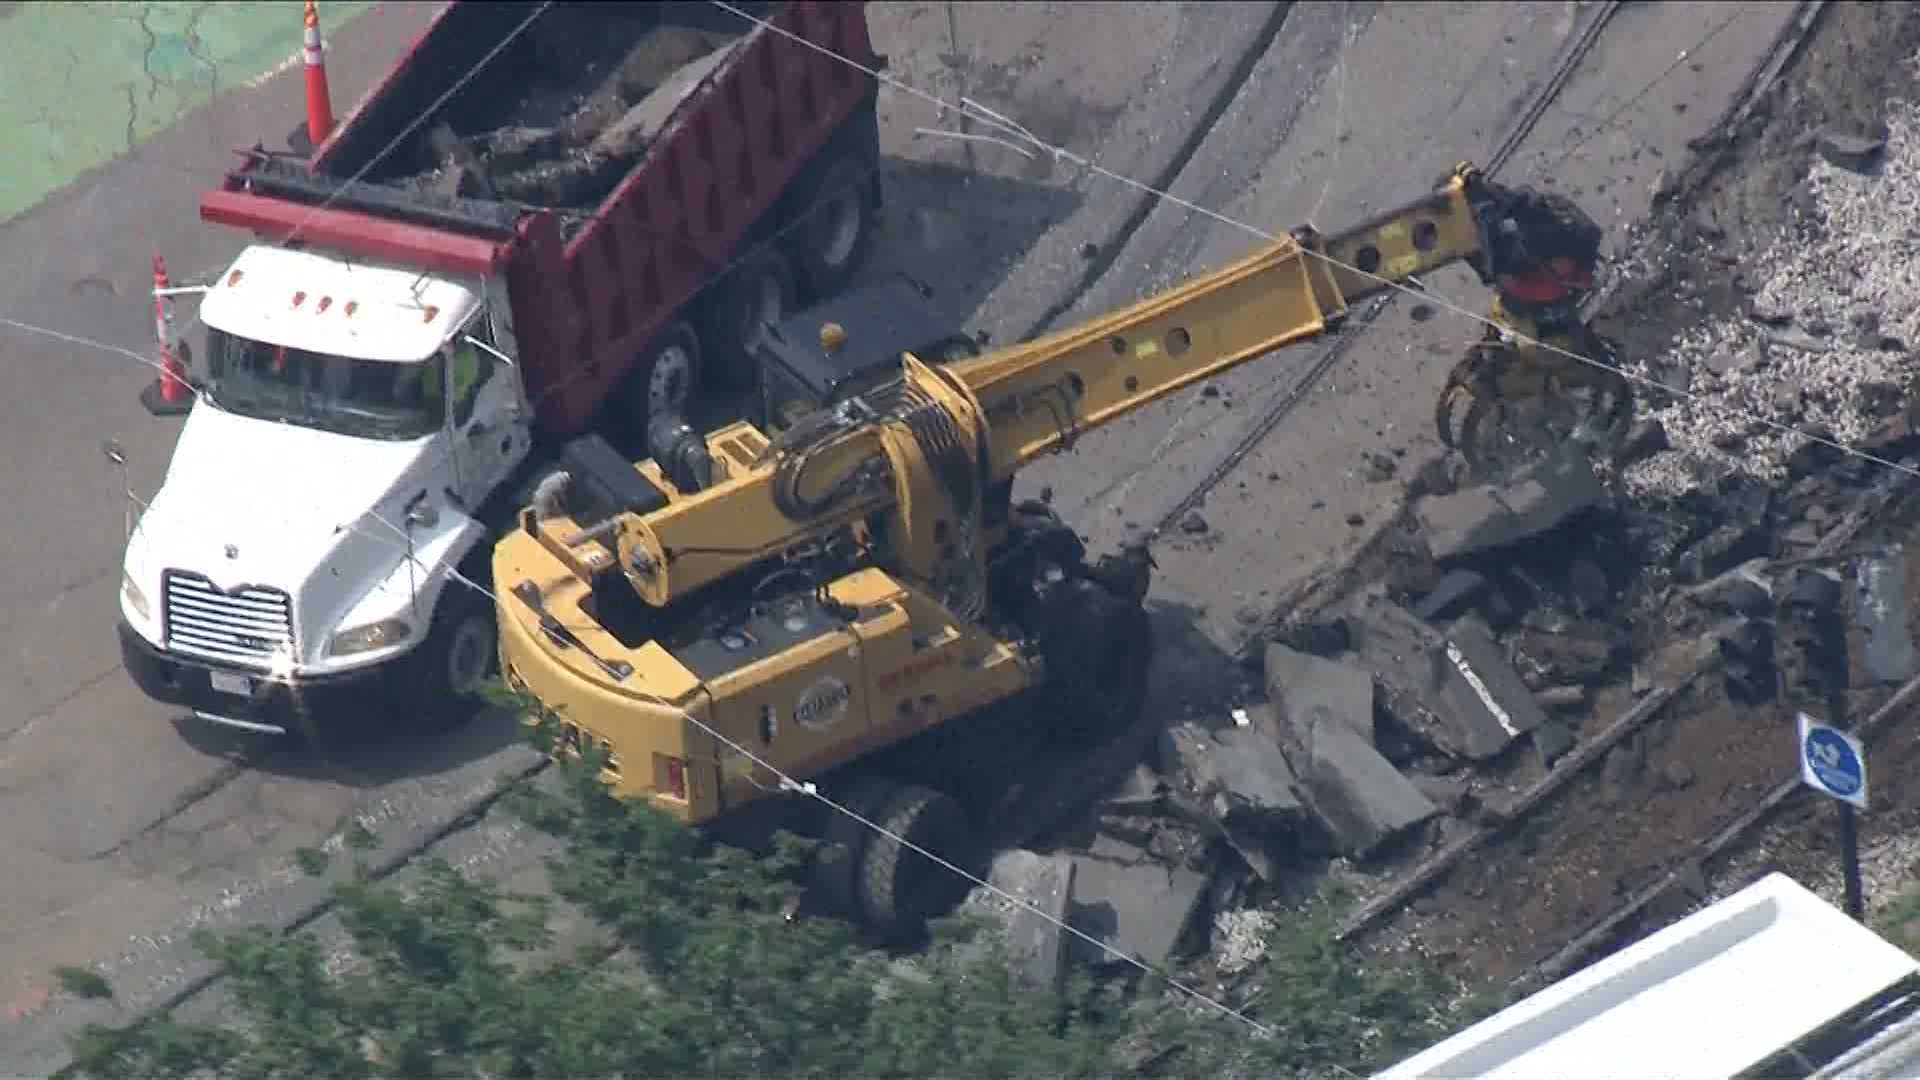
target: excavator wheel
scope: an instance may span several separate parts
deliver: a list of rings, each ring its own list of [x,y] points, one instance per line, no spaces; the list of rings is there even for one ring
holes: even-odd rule
[[[1097,742],[1132,725],[1144,704],[1153,645],[1151,622],[1143,607],[1095,582],[1079,578],[1057,585],[1045,599],[1039,641],[1047,672],[1042,694],[1047,730],[1067,746],[1076,748]]]
[[[811,884],[823,908],[832,915],[857,921],[863,918],[857,885],[868,848],[868,841],[875,836],[865,825],[844,813],[822,806],[826,818],[821,833],[822,846],[811,867]],[[878,779],[864,779],[827,793],[838,805],[872,822],[896,789],[893,783]],[[838,847],[837,855],[829,852]]]
[[[868,831],[856,883],[860,906],[866,925],[888,943],[908,942],[923,935],[928,921],[949,912],[964,899],[972,884],[967,878],[886,836]],[[981,841],[961,806],[949,796],[925,787],[904,785],[897,787],[873,821],[890,834],[934,854],[976,878],[983,876]]]

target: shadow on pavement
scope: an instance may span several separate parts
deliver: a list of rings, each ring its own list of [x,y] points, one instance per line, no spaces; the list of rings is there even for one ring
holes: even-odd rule
[[[1002,282],[1008,270],[1049,230],[1071,216],[1085,200],[1079,193],[1060,187],[973,172],[951,165],[885,157],[881,168],[886,201],[881,235],[862,277],[869,280],[902,271],[933,289],[933,304],[958,322],[969,321],[990,291]]]
[[[512,745],[525,743],[525,729],[515,714],[499,708],[485,708],[458,730],[436,733],[414,730],[383,717],[367,714],[344,719],[329,742],[315,747],[284,737],[245,732],[208,723],[186,715],[172,721],[182,740],[199,752],[228,760],[245,768],[287,778],[331,782],[370,790],[400,781],[445,774],[498,755]]]

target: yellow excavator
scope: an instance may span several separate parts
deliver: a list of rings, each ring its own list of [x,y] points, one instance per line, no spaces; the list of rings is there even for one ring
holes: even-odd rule
[[[1153,637],[1143,604],[1154,563],[1143,547],[1090,560],[1080,538],[1041,502],[1011,499],[1022,466],[1131,410],[1237,365],[1336,328],[1355,302],[1459,261],[1496,289],[1498,326],[1449,382],[1449,397],[1599,386],[1611,414],[1628,408],[1625,390],[1524,339],[1539,339],[1585,355],[1592,334],[1568,317],[1598,264],[1601,229],[1561,196],[1499,185],[1464,163],[1427,196],[1330,237],[1305,227],[1235,263],[1123,309],[1032,341],[992,350],[949,328],[908,288],[855,290],[767,329],[759,423],[735,421],[702,436],[671,417],[650,426],[650,459],[632,464],[595,436],[573,442],[492,554],[503,680],[559,721],[565,748],[596,747],[613,792],[751,843],[781,828],[842,847],[845,857],[819,860],[813,885],[827,908],[885,936],[909,935],[960,898],[965,881],[781,783],[810,781],[865,819],[965,867],[983,856],[981,808],[960,795],[980,768],[952,749],[980,715],[1013,707],[1031,743],[992,746],[987,771],[1015,772],[1036,753],[1077,753],[1135,722],[1144,698]]]

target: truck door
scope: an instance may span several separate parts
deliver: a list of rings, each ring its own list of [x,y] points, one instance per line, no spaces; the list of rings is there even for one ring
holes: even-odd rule
[[[475,321],[449,345],[446,367],[447,389],[461,497],[471,513],[477,510],[518,464],[528,448],[527,426],[515,371],[496,357],[488,320],[481,318]]]

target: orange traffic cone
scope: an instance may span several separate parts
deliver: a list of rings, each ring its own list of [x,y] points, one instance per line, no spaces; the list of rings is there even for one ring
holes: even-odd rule
[[[156,331],[158,337],[161,373],[158,379],[143,390],[140,396],[142,403],[154,416],[184,415],[192,406],[192,396],[188,373],[176,350],[171,296],[167,294],[170,284],[163,257],[156,253],[153,260]]]
[[[317,150],[330,133],[334,124],[315,0],[306,0],[304,18],[304,56],[306,87],[307,133],[311,148]]]

